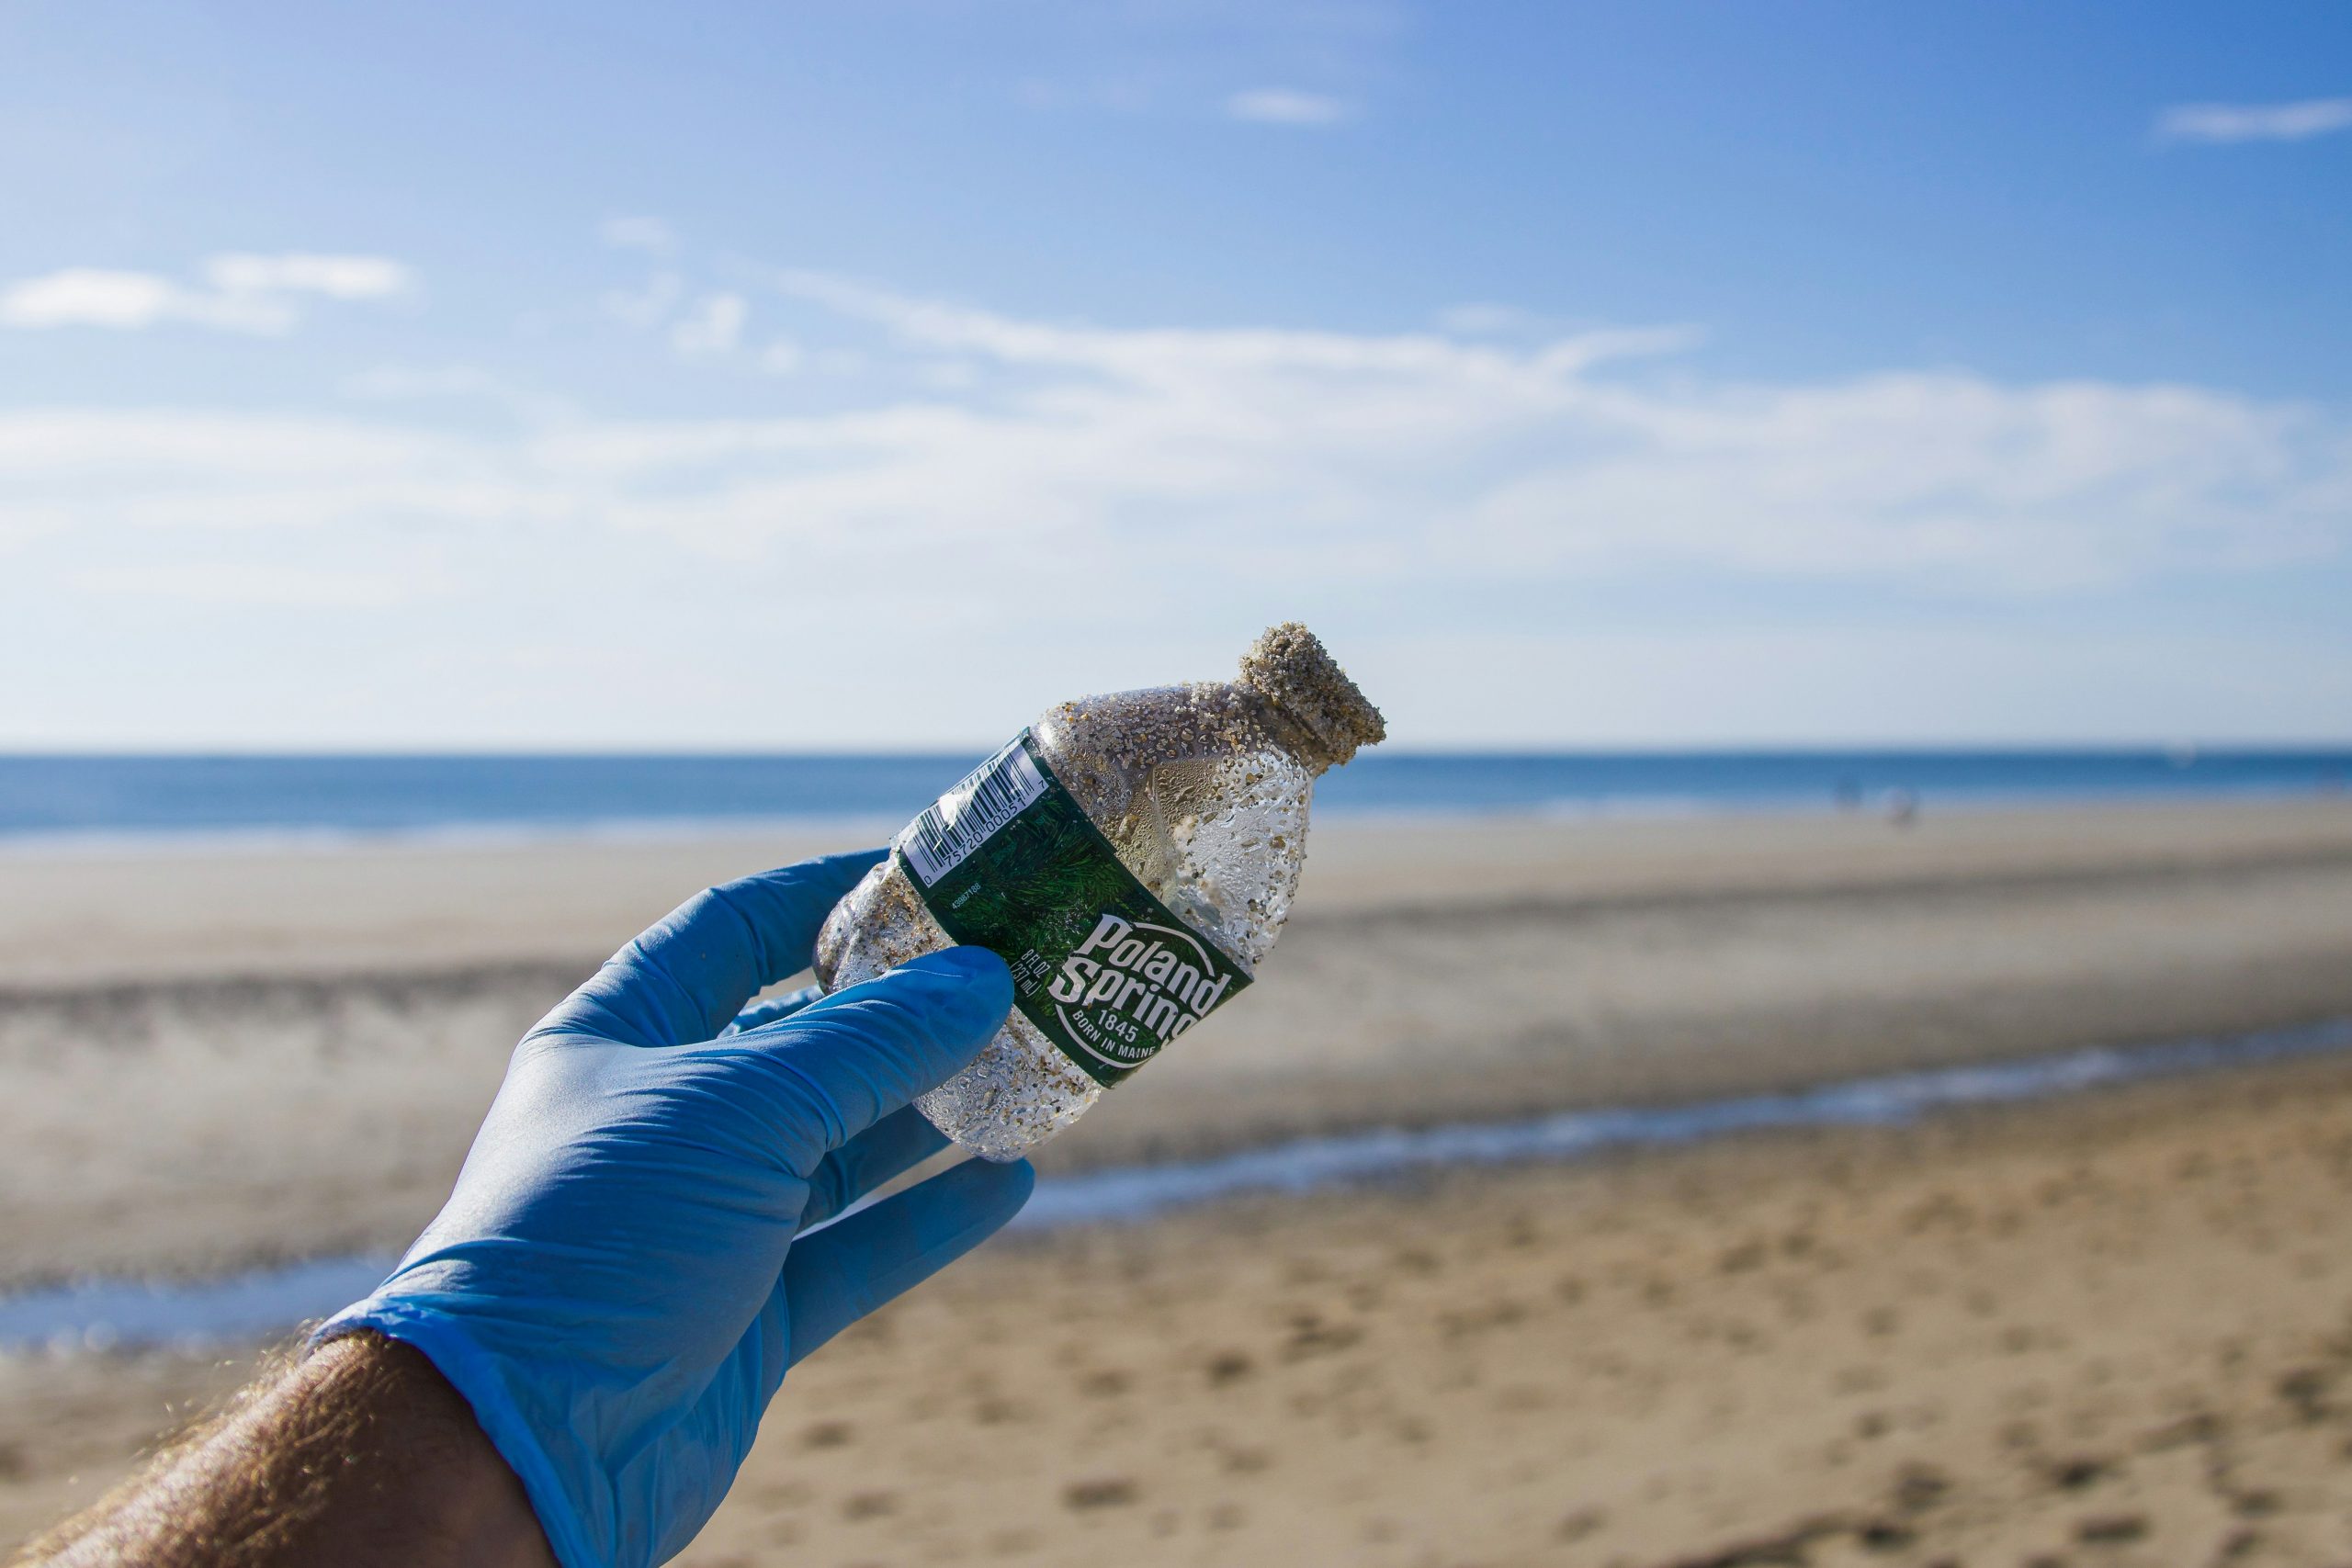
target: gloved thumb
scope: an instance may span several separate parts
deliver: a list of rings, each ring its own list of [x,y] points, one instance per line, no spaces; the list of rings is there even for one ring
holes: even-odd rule
[[[1010,971],[996,953],[978,947],[956,947],[924,954],[876,978],[834,992],[779,1021],[729,1037],[728,1043],[756,1054],[764,1068],[797,1081],[803,1106],[819,1125],[807,1129],[822,1138],[817,1155],[833,1150],[963,1069],[1002,1026],[1012,1002]]]

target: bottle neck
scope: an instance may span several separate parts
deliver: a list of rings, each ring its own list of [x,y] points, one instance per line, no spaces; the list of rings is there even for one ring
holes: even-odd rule
[[[1286,749],[1317,773],[1348,761],[1361,746],[1375,743],[1385,736],[1384,717],[1305,626],[1288,622],[1262,634],[1242,658],[1238,685],[1254,693],[1279,725]]]
[[[1226,688],[1233,704],[1250,716],[1250,720],[1281,750],[1316,778],[1345,760],[1311,728],[1272,695],[1244,681],[1228,683]]]

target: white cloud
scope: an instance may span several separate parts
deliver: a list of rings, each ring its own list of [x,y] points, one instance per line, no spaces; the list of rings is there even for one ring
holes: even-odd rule
[[[0,296],[0,321],[17,328],[83,324],[125,329],[143,327],[164,318],[176,305],[179,292],[165,279],[139,273],[77,268],[65,270],[16,283]]]
[[[690,357],[712,357],[732,353],[739,344],[748,315],[748,304],[741,296],[729,291],[706,296],[695,310],[673,324],[671,333],[672,346],[678,354]]]
[[[18,281],[0,290],[0,325],[23,331],[82,326],[132,332],[173,321],[260,334],[282,333],[295,325],[296,314],[285,302],[261,296],[204,293],[152,274],[94,268],[70,268]]]
[[[206,270],[214,288],[227,295],[287,293],[311,294],[340,300],[380,299],[407,292],[415,282],[411,269],[397,261],[376,256],[301,253],[266,254],[238,253],[218,255],[209,260]]]
[[[180,412],[19,411],[0,416],[0,513],[121,541],[141,529],[334,528],[379,524],[474,533],[561,528],[582,537],[660,537],[734,560],[797,558],[867,574],[903,565],[906,550],[969,562],[955,580],[970,593],[1014,592],[1040,560],[1173,604],[1234,559],[1269,576],[1374,592],[1487,593],[1658,573],[1928,586],[1939,592],[2013,598],[2152,578],[2341,560],[2352,550],[2352,422],[2328,412],[2191,387],[2092,382],[2009,384],[1959,373],[1892,372],[1820,383],[1734,384],[1691,373],[1632,378],[1610,367],[1689,345],[1689,329],[1613,329],[1515,346],[1433,333],[1383,335],[1275,329],[1112,329],[1028,320],[796,272],[775,285],[865,337],[878,367],[855,380],[828,380],[831,412],[654,422],[552,416],[510,435],[457,435],[396,423]],[[750,302],[714,293],[679,323],[691,352],[722,352],[741,344]],[[487,389],[471,375],[369,385],[379,396]]]
[[[1901,370],[1816,382],[1743,383],[1640,360],[1692,341],[1686,329],[1624,329],[1500,342],[1433,333],[1109,328],[1012,316],[816,274],[782,274],[775,305],[747,288],[742,312],[816,309],[804,364],[865,355],[859,375],[804,375],[779,415],[774,383],[740,383],[756,414],[619,420],[546,408],[465,432],[383,405],[358,418],[164,409],[0,411],[0,655],[92,675],[0,691],[0,733],[72,738],[612,744],[873,744],[973,739],[1068,691],[1216,671],[1259,623],[1298,614],[1328,633],[1416,742],[2340,734],[2352,643],[2295,620],[2170,622],[2183,585],[2214,604],[2303,573],[2332,581],[2352,565],[2352,420],[2342,412],[2164,383],[2036,382]],[[495,380],[458,368],[382,373],[352,389],[381,397],[494,395]],[[544,665],[518,673],[517,637],[547,641]],[[356,660],[383,683],[355,704],[345,675]],[[611,604],[622,621],[580,623],[580,604]],[[882,622],[914,629],[879,643],[856,640]],[[331,641],[348,660],[288,660]],[[714,615],[729,596],[764,610]]]
[[[1611,396],[1596,414],[1629,438],[1567,462],[1532,464],[1479,496],[1460,536],[1463,547],[1498,565],[1579,574],[1637,558],[1758,577],[1907,580],[2010,592],[2112,584],[2165,572],[2250,569],[2339,556],[2352,542],[2352,430],[2310,412],[2187,388],[2088,383],[2006,387],[1962,375],[1901,373],[1815,387],[1693,389],[1675,397]]]
[[[174,322],[269,336],[288,332],[300,321],[297,297],[307,295],[340,301],[381,299],[404,293],[413,286],[413,274],[402,264],[379,257],[297,253],[275,255],[237,254],[216,256],[207,264],[209,288],[198,288],[153,273],[84,267],[68,268],[18,281],[0,289],[0,326],[27,330],[83,326],[130,332]]]
[[[2154,133],[2161,141],[2226,144],[2257,141],[2294,141],[2352,128],[2352,97],[2335,97],[2256,105],[2198,104],[2176,106],[2164,110],[2155,123]]]
[[[1228,118],[1246,122],[1304,128],[1321,128],[1339,124],[1350,117],[1348,105],[1329,96],[1291,88],[1267,87],[1235,93],[1225,101],[1225,111]]]

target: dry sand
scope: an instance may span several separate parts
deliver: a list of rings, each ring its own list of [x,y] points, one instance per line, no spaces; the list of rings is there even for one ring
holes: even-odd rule
[[[940,1562],[1427,1565],[1890,1563],[2103,1568],[2323,1565],[2352,1560],[2352,1061],[2327,1060],[1943,1120],[1921,1130],[1762,1137],[1602,1164],[1458,1175],[1420,1185],[1202,1210],[1142,1226],[1005,1240],[840,1339],[792,1375],[729,1503],[683,1562],[707,1568]],[[0,1362],[0,1540],[36,1529],[119,1474],[170,1408],[217,1397],[249,1367],[150,1356]]]
[[[1942,1122],[1926,1131],[1748,1139],[1670,1154],[1204,1210],[1132,1227],[1001,1242],[797,1372],[741,1488],[690,1561],[1478,1563],[2317,1563],[2352,1560],[2352,1062],[2314,1062]],[[1318,829],[1303,910],[1260,987],[1046,1151],[1059,1168],[1206,1150],[1304,1130],[1751,1090],[1848,1074],[2352,1014],[2352,802],[1934,814],[1906,832],[1865,818]],[[762,840],[0,862],[0,1290],[81,1272],[196,1273],[311,1253],[398,1248],[438,1203],[517,1034],[604,953],[701,884],[822,845]],[[99,1491],[174,1415],[243,1378],[251,1359],[83,1356],[0,1360],[0,1541]]]

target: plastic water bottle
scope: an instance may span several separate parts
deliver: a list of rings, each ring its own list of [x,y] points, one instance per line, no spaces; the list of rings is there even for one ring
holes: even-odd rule
[[[967,1069],[916,1102],[922,1112],[953,1140],[991,1159],[1009,1160],[1072,1122],[1102,1094],[1248,987],[1288,917],[1301,874],[1314,780],[1385,734],[1383,718],[1306,628],[1292,622],[1265,632],[1243,656],[1238,678],[1083,698],[1051,708],[906,827],[885,859],[832,910],[817,944],[815,974],[828,989],[857,983],[926,952],[958,942],[989,947],[1012,967],[1016,1001],[1005,1026]]]

